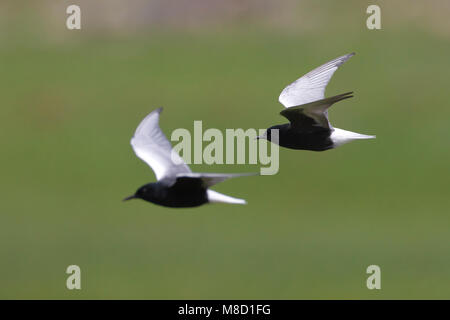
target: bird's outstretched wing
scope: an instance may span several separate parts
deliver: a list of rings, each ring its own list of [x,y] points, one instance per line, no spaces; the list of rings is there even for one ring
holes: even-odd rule
[[[311,71],[286,87],[281,93],[278,100],[287,108],[313,102],[324,98],[325,88],[329,82],[336,69],[356,53],[350,53],[330,61]]]
[[[304,132],[314,132],[326,129],[331,131],[333,128],[328,119],[328,108],[335,103],[339,101],[353,97],[352,92],[348,92],[343,94],[316,101],[298,106],[287,108],[280,112],[280,114],[288,119],[296,130]]]
[[[246,176],[258,175],[258,173],[239,173],[235,174],[217,173],[182,173],[177,175],[177,182],[179,181],[195,179],[196,180],[200,179],[202,181],[203,187],[207,188],[231,178]]]
[[[159,126],[159,116],[163,108],[160,108],[153,111],[143,119],[137,128],[131,142],[132,147],[138,157],[148,164],[154,172],[158,180],[165,178],[175,177],[177,174],[184,173],[190,173],[191,171],[184,161],[182,159],[172,148],[170,143],[161,130]]]

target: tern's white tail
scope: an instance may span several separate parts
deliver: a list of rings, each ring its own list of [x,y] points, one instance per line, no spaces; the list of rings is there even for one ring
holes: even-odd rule
[[[235,198],[219,193],[215,191],[207,189],[207,193],[208,201],[211,203],[221,203],[240,204],[246,204],[246,201],[242,199]]]
[[[354,140],[365,139],[373,139],[377,137],[373,135],[366,135],[353,132],[337,128],[334,128],[334,130],[331,135],[331,137],[330,137],[333,142],[335,147],[336,147]]]

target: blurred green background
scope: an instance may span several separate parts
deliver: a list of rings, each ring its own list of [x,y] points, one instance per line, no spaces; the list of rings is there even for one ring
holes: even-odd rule
[[[82,14],[82,30],[70,31],[65,27],[67,1],[3,1],[0,7],[1,135],[0,298],[127,299],[332,299],[450,298],[449,128],[450,8],[448,1],[380,1],[383,30],[371,31],[366,28],[366,8],[372,1],[174,1],[135,1],[78,1]],[[277,114],[283,107],[276,101],[284,86],[324,62],[353,51],[358,54],[337,71],[327,89],[327,96],[354,90],[356,96],[331,108],[330,119],[336,127],[377,136],[377,140],[356,142],[322,153],[280,149],[280,172],[276,175],[226,181],[214,190],[248,200],[247,207],[218,204],[191,209],[168,209],[140,201],[120,202],[140,185],[155,180],[152,171],[133,154],[129,141],[139,121],[155,107],[165,106],[160,125],[168,136],[176,128],[192,129],[194,120],[202,120],[205,128],[264,128],[286,120]],[[194,171],[219,172],[259,171],[259,166],[231,165],[192,165]],[[66,290],[66,267],[74,263],[82,267],[82,290]],[[373,264],[381,266],[382,290],[366,289],[366,267]]]

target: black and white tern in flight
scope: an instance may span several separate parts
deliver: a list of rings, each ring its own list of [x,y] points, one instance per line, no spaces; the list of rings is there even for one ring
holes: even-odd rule
[[[149,165],[153,170],[158,181],[153,183],[149,183],[142,186],[132,195],[123,200],[127,200],[139,198],[156,204],[168,207],[195,207],[207,203],[211,203],[218,202],[236,204],[246,204],[245,200],[231,197],[209,189],[210,187],[227,179],[242,176],[253,175],[252,173],[240,174],[198,173],[193,173],[188,166],[175,151],[173,151],[172,146],[159,127],[159,118],[162,108],[155,110],[145,117],[139,125],[131,141],[131,144],[137,156]]]
[[[318,151],[322,151],[334,148],[354,140],[367,139],[375,138],[375,136],[361,134],[333,127],[328,120],[328,109],[335,103],[342,100],[353,97],[352,92],[349,92],[331,97],[325,98],[324,93],[327,85],[335,71],[345,62],[356,53],[352,53],[334,59],[311,71],[286,87],[281,93],[279,97],[279,102],[287,108],[279,113],[290,121],[288,124],[277,125],[273,126],[266,130],[264,134],[257,138],[271,140],[271,129],[278,129],[279,134],[278,139],[278,144],[283,147],[294,149],[298,149]]]

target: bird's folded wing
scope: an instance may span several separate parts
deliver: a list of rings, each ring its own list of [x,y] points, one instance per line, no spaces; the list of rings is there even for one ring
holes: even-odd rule
[[[288,108],[281,111],[280,114],[288,119],[294,127],[296,127],[301,130],[312,131],[318,127],[328,129],[333,129],[328,119],[328,108],[335,103],[342,100],[353,97],[352,92],[348,92],[343,94],[316,101],[298,106]]]
[[[256,173],[239,173],[235,174],[215,173],[191,173],[183,174],[185,173],[181,174],[177,174],[177,180],[182,179],[201,179],[205,188],[208,188],[216,184],[224,181],[230,178],[240,177],[244,176],[248,176],[259,175]]]
[[[182,159],[172,148],[170,143],[161,130],[159,126],[159,116],[163,108],[160,108],[155,110],[145,117],[139,125],[131,141],[131,145],[137,156],[149,165],[155,173],[157,179],[160,180],[167,177],[174,177],[180,173],[190,173],[191,171],[184,161]]]
[[[286,87],[281,93],[278,100],[287,108],[304,104],[319,100],[324,98],[325,89],[335,71],[346,61],[356,53],[351,53],[337,58],[311,71]]]

